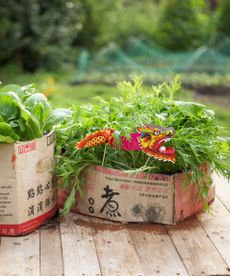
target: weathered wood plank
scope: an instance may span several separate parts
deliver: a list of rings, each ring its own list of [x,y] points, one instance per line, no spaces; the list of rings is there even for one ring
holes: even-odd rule
[[[127,229],[127,225],[119,223],[113,223],[100,220],[96,219],[92,219],[92,225],[94,237],[95,242],[101,270],[103,276],[118,275],[127,275],[125,276],[134,275],[139,276],[144,275],[142,266],[141,265],[135,249],[132,243],[131,237]]]
[[[216,190],[216,194],[218,197],[228,210],[230,213],[230,183],[224,177],[220,176],[216,175],[218,174],[213,173],[212,176],[212,178],[215,184]]]
[[[230,228],[230,215],[228,211],[217,198],[212,206],[212,215],[208,213],[204,213],[197,215],[198,220],[200,221],[203,227],[207,233],[217,249],[220,253],[229,267],[230,267],[230,236],[229,232]],[[230,273],[228,269],[229,275]],[[227,269],[226,272],[227,274]]]
[[[189,274],[194,275],[225,275],[228,273],[226,269],[227,265],[209,238],[207,234],[201,226],[199,221],[194,217],[193,217],[179,225],[173,226],[167,226],[168,231],[170,236],[180,255],[182,260],[186,267]]]
[[[62,244],[63,252],[64,274],[65,276],[82,275],[101,275],[99,264],[98,262],[96,250],[92,233],[91,225],[89,221],[82,221],[78,219],[74,214],[71,214],[60,222],[60,229]]]
[[[57,219],[50,221],[52,222],[40,229],[40,270],[41,276],[59,276],[64,275],[63,266],[62,247],[60,234],[59,219],[55,218]]]
[[[134,245],[135,247],[145,275],[162,275],[166,276],[178,275],[182,275],[184,276],[188,274],[174,246],[165,229],[163,225],[153,225],[129,224],[128,228]]]
[[[1,237],[0,254],[0,275],[3,276],[22,276],[20,275],[27,276],[39,276],[39,232],[38,230],[28,235],[20,237]]]

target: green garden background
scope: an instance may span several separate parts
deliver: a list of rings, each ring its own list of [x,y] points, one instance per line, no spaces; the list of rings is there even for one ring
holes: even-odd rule
[[[165,81],[170,81],[179,73],[183,88],[182,98],[204,103],[216,111],[216,115],[221,124],[226,127],[226,131],[230,132],[230,0],[118,0],[114,1],[104,0],[99,1],[91,0],[54,0],[50,1],[34,0],[12,0],[8,1],[0,0],[0,80],[3,85],[12,83],[21,85],[34,82],[44,94],[57,106],[69,107],[73,104],[83,104],[90,101],[97,95],[107,99],[113,96],[119,96],[120,91],[116,88],[116,83],[122,80],[129,79],[134,75],[142,75],[145,87]]]

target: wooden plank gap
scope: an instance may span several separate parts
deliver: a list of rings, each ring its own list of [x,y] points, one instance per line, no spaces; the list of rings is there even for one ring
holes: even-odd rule
[[[213,181],[215,185],[216,191],[216,195],[220,200],[229,212],[230,212],[230,183],[227,179],[222,176],[220,176],[215,173],[213,173],[212,176]]]
[[[220,201],[219,202],[223,205],[226,210],[226,212],[227,210],[230,215],[230,210],[226,204],[224,204],[226,203],[222,201],[221,196],[220,198],[217,194],[215,197],[214,203],[216,200],[216,199]]]
[[[177,250],[180,255],[183,262],[186,267],[189,274],[194,275],[226,275],[226,264],[219,252],[216,249],[212,242],[196,217],[191,217],[182,223],[174,226],[167,226],[168,232],[172,239]]]
[[[177,248],[175,243],[174,242],[174,241],[169,233],[169,231],[167,227],[167,225],[164,225],[165,230],[168,235],[169,238],[173,245],[175,250],[181,261],[182,262],[187,274],[189,275],[189,272],[185,264],[184,263],[181,255]]]
[[[64,271],[64,275],[67,276],[77,275],[81,276],[88,275],[93,275],[97,276],[101,275],[101,272],[96,251],[96,247],[94,243],[94,240],[91,225],[89,219],[85,221],[80,220],[77,215],[73,214],[69,214],[68,216],[62,219],[60,225],[60,229],[62,244],[63,251]]]
[[[208,231],[206,231],[207,228],[202,225],[202,224],[201,222],[201,226],[205,232],[206,232],[207,236],[215,248],[216,250],[219,254],[226,266],[225,265],[226,271],[223,275],[226,275],[226,272],[229,271],[230,271],[230,268],[227,262],[223,256],[223,253],[221,251],[223,250],[219,250],[218,244],[215,243],[214,238],[213,240],[211,236],[213,235],[209,235]]]
[[[144,272],[138,256],[134,247],[131,237],[127,228],[127,224],[113,222],[94,218],[92,218],[92,228],[99,259],[102,275],[123,275],[130,276],[134,275],[139,276],[143,276]]]
[[[59,235],[61,250],[61,256],[62,262],[62,266],[63,276],[64,274],[64,261],[63,248],[61,235],[60,222],[59,224]]]
[[[1,263],[0,272],[1,276],[6,276],[10,275],[19,276],[21,275],[26,276],[39,276],[40,271],[39,258],[39,230],[37,230],[32,233],[25,236],[15,237],[2,237],[1,240],[0,257]]]
[[[52,220],[45,226],[40,229],[40,233],[41,255],[40,259],[41,265],[41,276],[57,276],[64,275],[63,264],[62,250],[61,243],[60,230],[59,223],[59,219],[60,218],[56,217]]]
[[[99,254],[96,244],[96,242],[93,229],[92,223],[92,219],[90,216],[89,220],[91,224],[91,229],[94,242],[96,254],[97,255],[98,263],[100,270],[101,274],[102,273],[102,269],[101,264],[99,258]]]
[[[229,212],[218,198],[216,198],[216,200],[214,204],[213,205],[213,214],[211,215],[207,213],[202,213],[197,215],[197,219],[200,221],[201,225],[206,232],[212,242],[224,260],[226,264],[226,272],[230,270],[230,237],[229,233],[230,225],[230,217]]]
[[[166,276],[177,275],[188,275],[186,268],[180,258],[180,256],[177,252],[173,243],[168,235],[166,230],[163,225],[151,224],[129,224],[128,227],[134,246],[144,271],[145,275],[162,275]]]

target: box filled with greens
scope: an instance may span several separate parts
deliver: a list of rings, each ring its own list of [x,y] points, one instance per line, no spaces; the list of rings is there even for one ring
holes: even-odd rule
[[[177,79],[170,83],[164,83],[158,86],[154,86],[150,92],[144,90],[140,78],[135,78],[133,82],[124,82],[117,85],[122,91],[122,96],[106,101],[98,98],[91,104],[75,108],[72,120],[66,127],[65,132],[58,132],[58,145],[56,173],[59,179],[60,191],[60,204],[63,208],[64,214],[72,210],[85,214],[120,221],[147,221],[165,223],[174,223],[208,207],[209,202],[213,201],[214,195],[210,173],[212,169],[229,178],[230,174],[230,163],[228,158],[229,148],[229,140],[219,136],[219,128],[215,119],[214,112],[201,104],[176,100],[183,92]]]
[[[16,236],[26,234],[31,232],[55,214],[57,209],[57,193],[53,186],[52,180],[54,163],[54,150],[55,134],[54,130],[63,121],[70,116],[70,111],[62,109],[53,109],[43,94],[38,93],[33,85],[21,87],[14,85],[9,85],[0,89],[0,235],[9,235]]]

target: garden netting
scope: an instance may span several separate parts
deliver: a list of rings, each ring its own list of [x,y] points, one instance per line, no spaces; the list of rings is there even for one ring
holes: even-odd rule
[[[93,82],[109,83],[123,79],[128,75],[141,74],[146,81],[151,80],[155,82],[171,79],[172,75],[179,74],[187,76],[191,76],[192,71],[193,77],[202,78],[202,74],[227,76],[229,79],[230,67],[230,38],[226,37],[219,37],[217,42],[212,43],[212,46],[203,46],[193,51],[181,52],[177,52],[164,49],[158,45],[146,39],[130,38],[122,48],[113,42],[110,43],[95,53],[92,53],[86,49],[82,49],[79,54],[76,75],[72,83]]]

